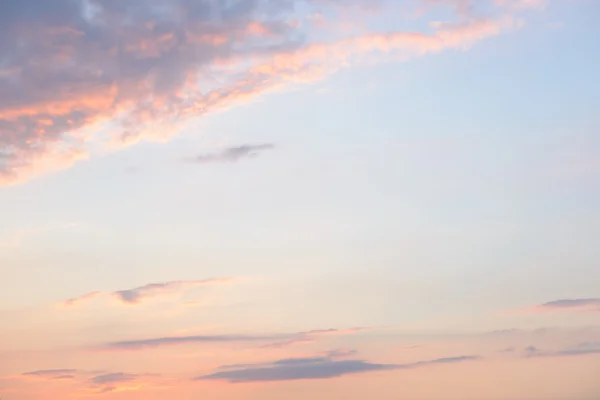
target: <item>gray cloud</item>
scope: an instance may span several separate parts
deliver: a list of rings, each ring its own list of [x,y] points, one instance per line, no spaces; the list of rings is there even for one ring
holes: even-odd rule
[[[357,354],[359,352],[355,349],[345,349],[341,348],[343,349],[336,349],[328,351],[324,353],[326,357],[332,358],[336,358],[341,357],[339,358],[352,356]]]
[[[597,306],[600,311],[600,298],[588,298],[584,299],[562,299],[545,303],[539,307],[554,309],[571,308],[592,307]]]
[[[124,384],[135,381],[136,386],[144,386],[156,384],[164,385],[167,381],[158,375],[148,374],[136,374],[120,372],[94,371],[89,371],[74,369],[52,369],[50,370],[40,370],[23,373],[23,376],[47,380],[72,380],[88,387],[91,391],[91,393],[100,394],[114,391]]]
[[[201,164],[206,163],[231,162],[235,162],[245,158],[250,158],[255,157],[266,150],[270,150],[276,147],[272,144],[261,144],[251,145],[248,144],[237,146],[227,148],[215,153],[201,154],[187,160],[190,162]]]
[[[126,382],[134,380],[139,376],[135,374],[128,374],[119,372],[117,373],[112,373],[100,375],[91,378],[90,383],[97,385],[102,385],[118,383],[122,382]]]
[[[167,337],[155,338],[136,340],[111,342],[102,347],[109,349],[122,350],[135,350],[184,344],[199,343],[216,343],[239,342],[258,341],[273,340],[275,336],[266,336],[234,335],[200,335],[196,336],[189,336]]]
[[[233,278],[221,278],[217,279],[209,279],[193,281],[175,281],[160,283],[153,283],[132,289],[117,291],[112,294],[122,301],[122,302],[130,304],[136,304],[147,298],[152,297],[166,293],[192,287],[218,283],[225,283],[230,282]]]
[[[73,375],[62,375],[54,377],[51,379],[58,380],[68,380],[75,379],[75,376]]]
[[[94,376],[83,382],[89,386],[95,394],[102,394],[112,392],[117,390],[120,388],[127,388],[133,382],[135,387],[159,385],[163,385],[167,382],[159,375],[151,374],[136,374],[120,372],[112,372]]]
[[[141,286],[133,289],[121,290],[109,293],[123,303],[133,305],[141,303],[143,300],[154,297],[187,289],[207,285],[225,283],[231,282],[235,278],[215,278],[211,279],[190,281],[174,281],[159,283],[153,283]],[[63,304],[67,306],[72,306],[90,300],[103,294],[103,292],[95,291],[72,299],[66,300]]]
[[[249,335],[225,335],[221,334],[213,335],[200,335],[150,338],[135,340],[112,342],[104,345],[103,348],[110,349],[134,350],[184,344],[199,343],[211,343],[276,341],[260,347],[263,348],[283,346],[309,338],[312,340],[316,337],[327,335],[344,335],[354,333],[367,328],[352,328],[348,329],[326,329],[284,334],[264,335],[257,336]]]
[[[318,338],[326,336],[345,335],[354,334],[369,329],[365,327],[353,327],[355,328],[343,329],[337,329],[333,328],[301,332],[291,335],[285,339],[263,345],[261,348],[283,348],[302,343],[310,343],[315,342]]]
[[[74,374],[79,371],[75,369],[52,369],[50,370],[40,370],[23,373],[22,375],[27,376],[33,376],[38,377],[58,379],[62,376],[70,375]]]
[[[591,355],[600,354],[600,343],[592,342],[583,342],[565,349],[557,350],[541,350],[534,346],[529,346],[524,349],[524,355],[526,358],[541,357],[565,357],[574,356]]]
[[[231,369],[232,366],[228,366],[226,371],[221,371],[195,378],[197,380],[222,380],[234,383],[265,381],[280,381],[336,378],[344,375],[371,372],[408,369],[437,364],[451,364],[480,359],[476,356],[463,356],[459,357],[444,358],[407,364],[380,364],[359,360],[336,360],[326,357],[287,359],[275,361],[269,364],[258,364],[241,366],[237,369]]]

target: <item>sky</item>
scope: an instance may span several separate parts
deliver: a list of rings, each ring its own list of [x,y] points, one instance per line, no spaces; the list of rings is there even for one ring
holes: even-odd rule
[[[105,399],[326,400],[597,400],[600,396],[600,254],[596,248],[600,229],[600,24],[600,1],[589,0],[0,0],[0,399],[5,400]]]

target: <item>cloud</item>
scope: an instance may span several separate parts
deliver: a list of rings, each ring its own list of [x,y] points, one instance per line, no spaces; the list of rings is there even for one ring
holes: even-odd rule
[[[162,295],[168,293],[194,287],[218,283],[226,283],[231,282],[234,278],[217,278],[213,279],[209,279],[193,281],[176,281],[161,283],[154,283],[145,285],[137,288],[126,290],[117,291],[113,293],[121,302],[129,304],[138,304],[144,299]]]
[[[74,377],[74,374],[78,373],[79,371],[75,369],[54,369],[50,370],[42,370],[27,372],[21,375],[28,377],[32,377],[44,379],[70,379]]]
[[[541,305],[540,307],[551,309],[581,308],[590,307],[597,307],[600,312],[600,298],[588,298],[586,299],[563,299],[549,302]]]
[[[100,375],[90,378],[90,382],[97,385],[111,384],[123,382],[128,382],[133,380],[137,378],[138,376],[134,374],[128,374],[120,372],[118,373],[112,373]]]
[[[201,343],[216,343],[239,342],[258,341],[273,340],[274,336],[261,336],[239,335],[199,335],[195,336],[183,336],[165,337],[113,342],[107,344],[103,346],[104,349],[125,350],[136,350],[186,344]]]
[[[314,343],[319,337],[333,335],[348,335],[357,333],[369,329],[364,327],[354,327],[356,328],[340,329],[330,329],[316,330],[301,332],[292,335],[287,339],[271,343],[261,346],[261,348],[282,348],[303,343]]]
[[[195,287],[231,282],[234,278],[214,278],[212,279],[190,281],[175,281],[160,283],[153,283],[131,289],[117,291],[108,293],[97,291],[91,292],[78,297],[66,300],[62,304],[66,306],[73,306],[90,300],[99,296],[107,294],[115,298],[123,304],[134,305],[138,304],[147,299],[156,297],[189,289]]]
[[[245,158],[250,158],[255,157],[266,150],[270,150],[276,147],[272,144],[267,144],[247,145],[249,144],[232,147],[229,147],[215,153],[201,154],[187,160],[190,162],[200,164],[207,163],[230,162],[235,162]]]
[[[352,356],[357,354],[359,352],[355,349],[339,348],[341,349],[336,349],[328,351],[324,353],[326,357],[331,358],[342,358]]]
[[[81,303],[86,302],[103,294],[103,292],[98,291],[94,291],[74,298],[68,299],[62,303],[66,306],[73,306]]]
[[[532,307],[528,307],[521,309],[515,311],[518,313],[536,313],[563,312],[591,312],[593,313],[600,312],[600,298],[584,298],[580,299],[563,299],[552,301]]]
[[[416,368],[429,365],[458,363],[480,359],[476,356],[460,356],[462,357],[444,358],[407,364],[382,364],[372,363],[362,360],[334,360],[328,357],[308,358],[284,359],[267,364],[258,364],[244,366],[238,369],[232,369],[194,378],[198,380],[222,380],[234,383],[269,381],[280,381],[336,378],[344,375],[362,373]]]
[[[582,342],[575,346],[573,346],[559,350],[542,350],[534,346],[529,346],[524,349],[523,353],[526,358],[541,357],[564,357],[588,355],[595,355],[600,354],[600,343],[594,342]]]
[[[159,375],[153,374],[138,374],[119,372],[111,372],[94,376],[81,383],[86,384],[89,388],[88,393],[95,394],[103,394],[112,392],[135,391],[151,386],[156,387],[172,387],[172,383],[169,383],[166,379]]]
[[[228,335],[224,334],[208,335],[178,336],[172,336],[153,338],[149,338],[111,342],[104,345],[100,348],[107,350],[136,350],[186,344],[203,343],[265,342],[266,341],[275,341],[259,347],[262,348],[278,348],[285,347],[306,340],[316,340],[316,337],[326,335],[343,335],[357,332],[367,328],[351,328],[349,329],[331,329],[317,330],[287,334],[277,334],[254,336],[256,335]]]
[[[41,379],[51,381],[66,380],[75,382],[85,388],[84,393],[91,394],[99,394],[111,392],[138,390],[147,386],[165,386],[169,385],[169,381],[157,375],[151,374],[137,374],[118,372],[87,371],[75,369],[52,369],[50,370],[42,370],[23,373],[21,376],[28,378]]]
[[[0,2],[0,142],[0,185],[8,185],[26,181],[40,175],[67,168],[81,160],[143,140],[165,141],[190,118],[225,109],[292,82],[314,81],[362,60],[373,60],[374,53],[388,53],[388,57],[405,59],[446,49],[463,49],[481,40],[521,26],[509,7],[497,6],[494,0],[485,0],[491,10],[490,17],[435,25],[422,32],[390,31],[362,31],[365,22],[378,16],[374,9],[385,10],[385,1],[374,7],[362,0],[343,2],[334,1],[180,0],[157,0],[132,3],[112,0],[52,1],[23,0],[16,2]],[[314,24],[314,15],[335,15],[354,5],[360,5],[360,20],[345,25],[354,29],[324,29],[328,24]]]

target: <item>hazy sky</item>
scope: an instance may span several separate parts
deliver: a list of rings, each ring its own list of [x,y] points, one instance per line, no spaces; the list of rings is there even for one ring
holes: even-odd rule
[[[106,399],[241,400],[597,400],[600,396],[600,125],[600,2],[591,0],[0,0],[0,397],[4,400]]]

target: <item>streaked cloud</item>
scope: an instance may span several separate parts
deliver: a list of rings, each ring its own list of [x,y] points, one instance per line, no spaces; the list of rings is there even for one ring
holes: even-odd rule
[[[348,335],[357,333],[370,328],[364,327],[354,327],[356,328],[338,329],[333,329],[313,330],[294,334],[284,340],[278,341],[260,346],[263,348],[282,348],[298,344],[315,342],[320,337],[334,335]]]
[[[123,304],[134,305],[138,304],[148,299],[187,290],[191,288],[231,282],[235,278],[215,278],[211,279],[190,281],[175,281],[159,283],[153,283],[141,286],[136,288],[111,292],[94,291],[65,301],[63,305],[68,306],[72,306],[83,303],[102,295],[108,295],[113,297]]]
[[[154,338],[134,340],[111,342],[101,347],[110,350],[136,350],[176,345],[200,343],[215,343],[240,342],[263,341],[272,340],[276,337],[270,336],[233,335],[199,335],[195,336],[178,336]]]
[[[329,358],[342,358],[356,355],[359,352],[355,349],[341,348],[337,349],[336,349],[325,352],[324,355]]]
[[[92,390],[99,394],[117,391],[136,390],[140,388],[140,384],[132,385],[140,376],[135,374],[131,374],[120,372],[115,373],[109,373],[95,376],[89,379],[88,382]]]
[[[450,358],[443,358],[407,364],[383,364],[373,363],[362,360],[336,360],[327,357],[309,358],[281,359],[268,364],[247,365],[238,369],[229,369],[225,371],[219,371],[212,374],[197,377],[196,380],[222,380],[235,383],[266,381],[280,381],[322,379],[329,379],[351,374],[407,369],[439,364],[450,364],[476,360],[481,357],[475,356],[462,356]]]
[[[329,29],[325,20],[315,24],[315,14],[325,19],[358,4],[365,22],[385,14],[386,2],[366,8],[363,0],[344,2],[291,0],[282,2],[243,0],[220,2],[205,0],[159,0],[132,4],[113,1],[88,0],[84,2],[55,0],[50,3],[25,0],[0,3],[0,68],[0,180],[3,185],[19,183],[42,174],[66,168],[81,160],[143,140],[165,141],[177,132],[188,119],[225,109],[292,82],[310,82],[324,77],[346,66],[381,57],[406,60],[412,57],[448,49],[464,49],[482,40],[522,26],[511,7],[486,0],[488,16],[467,19],[459,12],[447,22],[439,23],[422,16],[431,25],[421,32],[394,30],[364,32],[357,21],[346,23],[344,29]]]
[[[600,312],[600,298],[588,298],[584,299],[564,299],[553,301],[541,305],[538,307],[549,309],[562,309],[585,308],[592,308],[596,309]]]
[[[524,349],[523,353],[526,358],[537,357],[569,357],[574,356],[595,355],[600,354],[600,342],[583,342],[573,346],[557,350],[542,350],[535,346],[529,346]]]
[[[257,335],[237,335],[225,334],[203,335],[173,336],[169,336],[154,338],[146,338],[112,342],[102,345],[101,348],[107,350],[137,350],[169,346],[177,345],[207,343],[224,343],[247,342],[273,342],[260,346],[260,348],[282,348],[306,340],[315,341],[319,336],[330,335],[345,335],[357,332],[368,328],[351,328],[349,329],[331,329],[315,330],[297,333]]]
[[[523,313],[540,313],[563,312],[592,313],[600,313],[600,298],[582,298],[578,299],[561,299],[544,303],[536,306],[521,308],[521,309],[505,311],[506,314]]]
[[[231,162],[236,162],[242,159],[255,157],[265,151],[276,148],[273,144],[258,144],[254,145],[246,144],[241,146],[228,147],[217,152],[201,154],[187,159],[188,162],[200,164],[208,163]]]
[[[62,303],[66,306],[73,306],[90,300],[99,296],[103,294],[103,292],[98,291],[94,291],[74,298],[68,299]]]
[[[76,374],[80,372],[76,369],[53,369],[51,370],[42,370],[27,372],[21,374],[26,377],[33,377],[43,379],[57,380],[68,379],[74,379]]]
[[[170,385],[170,380],[159,375],[153,374],[139,374],[119,372],[99,371],[88,371],[76,369],[53,369],[49,370],[42,370],[27,372],[20,375],[24,378],[51,381],[68,381],[84,389],[80,394],[100,394],[112,392],[129,391],[138,390],[148,386],[152,386],[157,387]]]
[[[193,281],[176,281],[161,283],[154,283],[145,285],[137,288],[126,290],[117,291],[113,293],[121,302],[129,304],[137,304],[145,299],[190,288],[195,287],[213,284],[227,283],[231,282],[234,278],[216,278],[214,279],[209,279]]]

